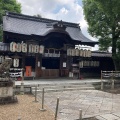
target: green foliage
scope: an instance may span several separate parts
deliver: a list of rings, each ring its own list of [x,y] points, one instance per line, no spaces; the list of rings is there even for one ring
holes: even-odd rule
[[[99,40],[99,41],[100,50],[106,50],[110,47],[112,47],[112,54],[113,58],[118,59],[120,60],[118,56],[119,52],[117,52],[117,49],[120,50],[120,0],[83,0],[83,6],[85,17],[85,18],[87,21],[89,26],[88,28],[88,32],[93,36],[98,38]]]
[[[0,41],[2,41],[2,26],[1,28],[2,22],[2,18],[6,11],[16,12],[17,13],[21,13],[21,4],[19,3],[15,0],[0,0]]]

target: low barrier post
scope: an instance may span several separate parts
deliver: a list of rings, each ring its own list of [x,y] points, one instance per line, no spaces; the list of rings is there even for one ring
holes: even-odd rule
[[[55,114],[55,120],[57,120],[58,109],[59,103],[59,96],[57,99],[56,109]]]
[[[114,89],[114,84],[115,80],[113,78],[112,83],[111,89]]]
[[[22,77],[20,90],[20,94],[23,95],[24,93],[24,81],[23,83],[24,79],[24,69],[22,67],[21,72],[22,76],[21,74]]]
[[[37,100],[37,85],[35,88],[35,102],[39,102]]]
[[[101,90],[103,90],[103,86],[102,75],[102,69],[101,71]]]
[[[114,89],[114,74],[112,70],[112,80],[111,89]]]
[[[42,111],[46,111],[46,109],[44,109],[44,89],[43,87],[42,96],[42,109],[39,109]]]
[[[83,110],[79,109],[79,120],[82,120],[82,111]]]

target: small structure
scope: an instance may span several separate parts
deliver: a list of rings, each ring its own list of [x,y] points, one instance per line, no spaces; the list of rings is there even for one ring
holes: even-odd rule
[[[4,104],[8,103],[17,102],[17,98],[14,96],[13,85],[14,87],[14,82],[9,76],[9,70],[12,63],[12,59],[10,58],[9,58],[5,59],[5,60],[0,66],[0,77],[1,75],[0,80],[0,104]]]

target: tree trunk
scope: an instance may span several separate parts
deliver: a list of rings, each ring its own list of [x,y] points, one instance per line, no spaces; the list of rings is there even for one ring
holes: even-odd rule
[[[116,47],[117,45],[116,44],[117,40],[115,36],[115,32],[113,27],[112,40],[112,56],[115,68],[116,71],[117,69],[117,61],[116,61],[117,59],[116,56],[117,58],[116,53]]]
[[[117,44],[116,46],[117,42],[117,37],[113,37],[112,42],[112,56],[115,68],[115,70],[120,70],[120,58],[118,53],[116,53]]]

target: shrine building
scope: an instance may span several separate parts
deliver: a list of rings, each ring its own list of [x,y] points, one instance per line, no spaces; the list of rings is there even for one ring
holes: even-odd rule
[[[83,72],[84,74],[87,73],[89,74],[92,69],[92,76],[96,71],[96,69],[99,74],[100,70],[105,68],[105,67],[100,67],[104,64],[100,64],[106,61],[107,64],[108,60],[111,65],[112,65],[109,69],[109,65],[106,64],[106,68],[108,70],[110,70],[114,68],[112,60],[110,55],[109,53],[108,57],[106,53],[92,52],[90,47],[94,47],[98,42],[93,41],[89,39],[83,35],[80,27],[79,24],[62,21],[54,20],[50,19],[42,18],[20,14],[10,12],[6,12],[6,14],[3,18],[3,43],[0,43],[0,63],[2,63],[3,62],[5,58],[10,57],[13,59],[13,64],[11,68],[16,71],[22,68],[24,68],[24,77],[30,77],[34,76],[36,78],[46,78],[69,77],[73,77],[80,78]],[[13,74],[14,77],[14,75],[19,76],[18,74]]]

